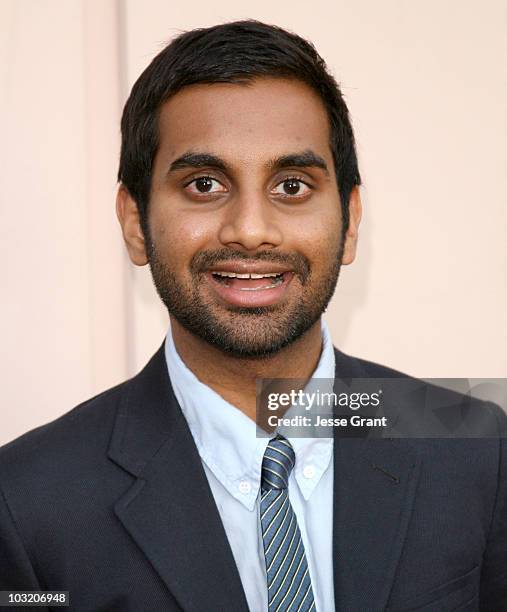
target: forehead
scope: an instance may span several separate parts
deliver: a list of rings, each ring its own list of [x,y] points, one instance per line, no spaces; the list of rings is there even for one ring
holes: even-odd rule
[[[172,97],[162,106],[159,117],[159,156],[168,161],[189,150],[205,150],[227,156],[238,165],[275,156],[290,151],[310,148],[330,162],[331,156],[329,145],[329,125],[326,110],[318,95],[305,84],[295,80],[275,78],[260,78],[245,84],[202,84],[187,86]]]

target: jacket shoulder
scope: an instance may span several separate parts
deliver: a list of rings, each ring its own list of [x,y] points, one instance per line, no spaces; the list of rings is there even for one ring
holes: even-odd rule
[[[484,437],[497,437],[502,438],[503,443],[507,444],[507,414],[499,405],[493,402],[474,397],[472,390],[468,395],[446,387],[443,380],[441,384],[418,378],[406,373],[378,363],[345,354],[335,347],[336,369],[336,375],[340,376],[340,367],[344,370],[347,376],[360,378],[383,379],[399,379],[413,385],[413,389],[418,388],[421,392],[420,397],[429,398],[441,406],[446,406],[447,411],[457,413],[462,410],[464,405],[472,406],[481,419],[481,423],[477,431],[488,435]],[[418,411],[421,407],[421,403],[416,403],[412,408]],[[471,437],[480,437],[478,433]]]
[[[130,381],[125,381],[81,403],[54,420],[29,431],[0,447],[0,482],[20,478],[27,474],[34,478],[38,474],[47,474],[61,468],[65,465],[74,465],[86,455],[100,448],[104,452],[110,437],[119,401],[125,395]]]

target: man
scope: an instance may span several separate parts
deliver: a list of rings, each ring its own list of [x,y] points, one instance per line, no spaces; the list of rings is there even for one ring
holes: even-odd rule
[[[72,610],[300,611],[431,610],[507,610],[507,493],[504,439],[363,439],[290,437],[271,430],[268,437],[256,436],[256,380],[261,379],[378,378],[403,376],[387,368],[348,356],[335,349],[321,317],[333,293],[341,265],[354,261],[361,211],[358,170],[352,127],[341,93],[313,46],[295,35],[258,22],[244,21],[188,32],[171,41],[137,80],[124,110],[117,213],[131,260],[137,265],[150,265],[155,286],[170,315],[170,328],[163,345],[140,374],[11,443],[0,450],[0,590],[67,590]],[[480,406],[488,428],[499,432],[503,414],[491,404]]]

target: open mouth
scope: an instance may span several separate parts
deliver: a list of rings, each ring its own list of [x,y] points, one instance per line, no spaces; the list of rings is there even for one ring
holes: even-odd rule
[[[242,291],[256,291],[273,289],[283,284],[286,279],[287,272],[258,274],[254,273],[238,273],[217,271],[213,271],[212,275],[214,279],[223,286]]]
[[[276,262],[260,262],[224,261],[207,270],[206,277],[209,282],[208,286],[221,304],[227,308],[233,307],[248,308],[260,308],[269,306],[282,305],[288,298],[289,288],[295,275],[293,271]]]

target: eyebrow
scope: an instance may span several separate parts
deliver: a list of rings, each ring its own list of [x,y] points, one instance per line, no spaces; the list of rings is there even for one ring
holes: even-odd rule
[[[169,169],[169,173],[178,170],[188,168],[213,167],[225,171],[227,167],[226,163],[220,158],[212,154],[203,153],[187,152],[172,162]]]
[[[328,177],[330,172],[324,159],[308,148],[307,150],[300,152],[286,154],[272,159],[268,161],[267,166],[270,170],[278,170],[290,167],[313,167],[322,169]],[[186,152],[171,163],[168,173],[187,168],[193,168],[212,167],[224,171],[228,169],[227,163],[221,158],[212,154],[200,152]]]
[[[302,152],[289,154],[278,157],[270,161],[268,165],[271,170],[278,170],[290,167],[301,167],[299,168],[312,167],[322,169],[328,177],[329,175],[329,171],[326,163],[324,159],[311,150],[308,149]]]

